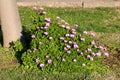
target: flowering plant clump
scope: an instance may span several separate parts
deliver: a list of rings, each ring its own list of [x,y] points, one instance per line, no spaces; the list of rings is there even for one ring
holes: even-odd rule
[[[44,8],[40,8],[34,7],[33,9],[35,13],[32,17],[32,20],[34,25],[33,32],[30,37],[31,38],[30,47],[29,49],[22,54],[22,64],[28,68],[36,68],[45,71],[53,71],[64,72],[68,72],[81,71],[81,69],[88,69],[95,65],[97,65],[100,60],[105,57],[109,57],[109,53],[107,51],[107,47],[106,47],[103,45],[98,45],[98,41],[94,40],[93,39],[94,36],[96,36],[94,32],[90,32],[85,30],[83,33],[79,33],[75,30],[80,26],[77,24],[73,25],[75,26],[70,26],[66,21],[57,16],[56,19],[53,19],[47,16],[47,12],[44,11]]]

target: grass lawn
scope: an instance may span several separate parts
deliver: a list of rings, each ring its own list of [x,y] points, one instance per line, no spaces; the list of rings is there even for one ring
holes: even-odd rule
[[[99,66],[104,66],[108,68],[108,71],[104,71],[104,69],[99,68],[97,68],[101,70],[100,72],[101,74],[107,72],[106,75],[101,75],[93,71],[91,74],[89,71],[85,73],[84,74],[79,72],[71,73],[51,73],[43,72],[36,70],[26,70],[22,67],[24,66],[18,66],[21,65],[17,63],[17,59],[15,57],[15,52],[11,49],[6,48],[2,48],[2,46],[0,46],[0,80],[119,80],[120,78],[120,9],[118,8],[102,8],[88,9],[70,8],[45,8],[45,9],[47,12],[49,17],[54,18],[57,16],[59,16],[63,19],[67,21],[70,25],[74,25],[74,23],[77,23],[79,26],[77,30],[77,32],[81,32],[80,33],[85,30],[90,31],[92,31],[96,33],[96,35],[95,39],[100,41],[100,43],[104,44],[109,48],[110,56],[106,61],[102,62],[103,63]],[[32,24],[31,21],[31,16],[33,13],[31,8],[25,7],[19,7],[19,10],[22,22],[23,29],[27,32],[29,32],[31,29]],[[1,45],[2,43],[2,39],[0,39]],[[2,37],[2,35],[0,32],[0,37]]]

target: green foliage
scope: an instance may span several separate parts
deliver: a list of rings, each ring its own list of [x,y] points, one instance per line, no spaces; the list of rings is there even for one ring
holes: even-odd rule
[[[67,72],[65,73],[72,72],[79,72],[88,73],[85,75],[89,75],[93,71],[97,71],[97,68],[101,61],[104,57],[108,57],[109,55],[106,51],[106,47],[103,45],[99,45],[99,42],[92,39],[95,35],[95,32],[85,31],[84,30],[82,34],[75,31],[78,29],[78,24],[73,25],[75,26],[70,26],[66,21],[62,19],[58,16],[57,17],[52,19],[53,18],[47,17],[47,16],[46,12],[42,9],[40,9],[36,8],[34,11],[32,17],[31,15],[32,20],[31,37],[30,35],[31,39],[29,46],[23,46],[19,41],[14,43],[18,45],[15,45],[14,47],[16,52],[23,52],[21,57],[22,63],[26,68],[31,69],[38,69],[44,72],[54,72],[52,73],[61,72]],[[106,71],[106,67],[104,71],[103,69],[103,72]],[[25,48],[25,47],[29,47],[30,48]],[[22,49],[26,49],[27,50],[22,50]],[[100,67],[99,71],[101,69]]]

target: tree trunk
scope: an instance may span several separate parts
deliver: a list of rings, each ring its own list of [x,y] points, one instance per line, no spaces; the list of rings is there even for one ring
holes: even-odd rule
[[[21,38],[22,34],[22,32],[21,34],[22,30],[20,18],[17,5],[17,1],[15,0],[0,0],[0,14],[1,20],[2,30],[3,36],[3,40],[4,44],[3,42],[4,47],[9,47],[11,42],[15,41]]]

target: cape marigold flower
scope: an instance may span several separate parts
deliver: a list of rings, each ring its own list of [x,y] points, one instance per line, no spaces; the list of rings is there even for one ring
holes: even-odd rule
[[[73,32],[71,33],[75,35],[77,33],[75,31],[71,31]]]
[[[66,61],[63,57],[62,61],[65,62]]]
[[[52,60],[50,58],[48,61],[48,64],[52,64]]]
[[[68,40],[64,40],[65,44],[67,41]]]
[[[83,52],[81,52],[80,55],[83,56]]]
[[[34,39],[35,37],[34,33],[32,36],[31,34],[31,38]]]
[[[99,52],[95,54],[97,55],[95,56],[101,56],[101,52]]]
[[[81,41],[85,41],[85,38],[80,38]]]
[[[71,35],[69,34],[64,35],[67,37],[68,37]]]
[[[85,64],[84,62],[82,65],[83,67],[87,65]]]
[[[44,16],[46,14],[48,13],[45,11],[43,11]]]
[[[82,32],[85,34],[88,34],[88,32],[86,31]]]
[[[42,42],[39,42],[40,45],[42,45]]]
[[[65,25],[60,26],[63,28],[65,28]]]
[[[96,55],[93,51],[92,54],[93,56],[97,56]]]
[[[36,61],[36,63],[40,62],[40,60],[38,58],[34,61]]]
[[[53,40],[53,37],[49,37],[49,40]]]
[[[70,34],[69,37],[74,38],[76,36],[74,34]]]
[[[89,52],[93,51],[89,48],[86,50]]]
[[[74,44],[73,47],[76,48],[74,49],[79,48],[77,44]]]
[[[40,27],[38,25],[37,30],[40,30]]]
[[[33,7],[33,10],[37,10],[37,7]]]
[[[47,27],[51,26],[49,25],[51,24],[47,22],[45,25]]]
[[[91,44],[94,45],[95,43],[94,39],[92,42],[91,40]]]
[[[42,7],[39,9],[43,11],[45,9]]]
[[[87,57],[89,60],[91,56],[89,55],[87,55]]]
[[[64,47],[64,50],[67,51],[69,49],[66,47]]]
[[[48,32],[44,32],[45,35],[48,35]]]
[[[69,49],[72,47],[69,45],[65,46]]]
[[[60,19],[60,17],[58,16],[55,18]]]
[[[91,35],[93,36],[97,35],[96,34],[92,32]]]
[[[77,28],[78,26],[78,24],[74,24],[74,27]]]
[[[39,68],[42,68],[46,65],[43,63],[42,62],[39,66],[41,67]]]
[[[45,21],[50,22],[51,20],[51,18],[45,18]]]
[[[65,23],[65,20],[61,20],[62,23]]]
[[[90,60],[93,61],[94,60],[93,57],[90,57]]]
[[[70,52],[72,51],[67,51],[68,54],[72,53]]]
[[[104,55],[107,57],[109,57],[109,53],[105,52]]]
[[[70,26],[68,26],[64,27],[68,30],[70,29]]]
[[[75,59],[73,59],[73,62],[77,62],[77,60]]]
[[[49,58],[49,55],[44,56],[47,58]]]
[[[70,44],[74,43],[72,41],[68,41],[69,45]]]
[[[60,40],[65,40],[64,37],[60,37]]]
[[[73,32],[76,32],[76,30],[74,29],[70,30]]]

